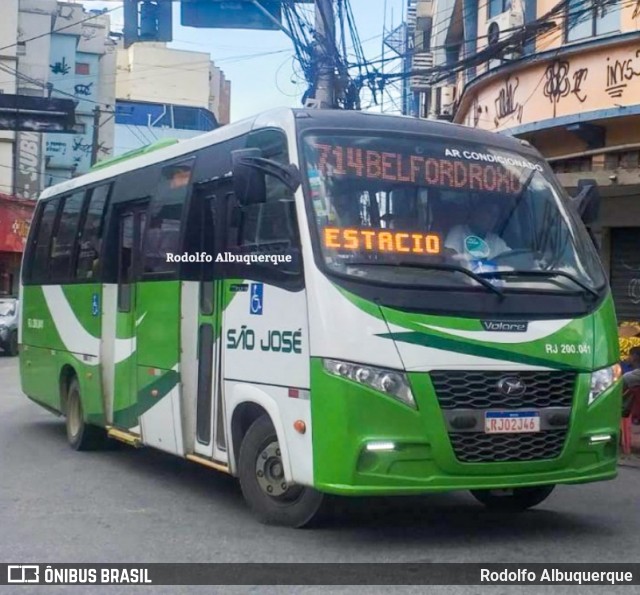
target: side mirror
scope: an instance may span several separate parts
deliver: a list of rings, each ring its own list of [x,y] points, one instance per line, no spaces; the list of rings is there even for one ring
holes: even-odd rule
[[[597,184],[595,180],[585,179],[578,180],[577,194],[572,198],[572,202],[583,222],[588,226],[593,224],[598,220],[600,211],[601,198]]]
[[[263,203],[266,201],[266,189],[265,174],[255,167],[254,160],[262,156],[261,150],[256,148],[232,151],[232,169],[234,192],[237,200],[240,205],[245,206]]]

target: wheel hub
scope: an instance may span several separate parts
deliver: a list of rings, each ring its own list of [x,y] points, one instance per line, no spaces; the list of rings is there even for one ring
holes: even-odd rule
[[[77,397],[71,399],[70,407],[67,413],[69,426],[72,436],[76,436],[80,430],[80,412],[79,401]]]
[[[277,497],[284,495],[287,491],[289,487],[284,476],[284,469],[278,442],[274,441],[265,447],[258,456],[256,462],[256,476],[258,483],[263,491],[270,496]]]

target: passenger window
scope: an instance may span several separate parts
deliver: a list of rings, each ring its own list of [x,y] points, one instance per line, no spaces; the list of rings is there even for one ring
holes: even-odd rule
[[[57,212],[60,202],[60,198],[56,198],[49,201],[44,205],[38,226],[37,235],[35,242],[30,281],[34,283],[43,283],[47,281],[50,268],[50,243]]]
[[[131,308],[131,284],[133,280],[134,256],[134,213],[128,213],[120,219],[119,240],[119,245],[120,251],[119,255],[118,280],[118,305],[119,311],[129,312]]]
[[[51,258],[50,266],[51,270],[51,280],[54,282],[63,282],[69,280],[70,272],[70,268],[80,215],[82,209],[84,198],[84,191],[79,191],[69,196],[65,197],[61,212],[52,241]]]
[[[173,272],[177,269],[176,263],[168,262],[167,253],[177,254],[180,248],[180,232],[183,207],[189,192],[194,159],[163,168],[158,190],[151,202],[149,223],[145,238],[144,253],[144,274],[159,274]]]
[[[103,233],[104,216],[109,195],[112,186],[108,184],[92,189],[81,235],[76,270],[76,278],[81,281],[86,280],[93,280],[97,278],[100,261],[101,248]]]
[[[257,253],[261,254],[291,256],[291,262],[274,265],[267,262],[257,266],[277,269],[290,275],[299,272],[301,267],[298,230],[296,217],[294,196],[287,186],[275,177],[267,175],[265,180],[266,190],[266,202],[262,204],[249,205],[245,207],[237,207],[240,216],[236,218],[237,229],[231,235],[232,248],[241,253]],[[263,157],[285,164],[289,163],[286,136],[279,130],[263,130],[250,135],[247,142],[247,148],[261,148]]]

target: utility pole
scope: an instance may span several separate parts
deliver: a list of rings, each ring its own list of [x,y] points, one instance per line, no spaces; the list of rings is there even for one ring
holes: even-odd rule
[[[99,137],[100,129],[101,111],[100,106],[96,105],[93,112],[94,116],[93,121],[93,137],[92,141],[91,162],[91,166],[95,165],[97,161],[99,148]]]
[[[316,82],[315,97],[309,99],[307,106],[322,109],[331,109],[336,107],[336,46],[335,41],[336,33],[335,20],[333,8],[333,0],[315,0],[315,52]]]

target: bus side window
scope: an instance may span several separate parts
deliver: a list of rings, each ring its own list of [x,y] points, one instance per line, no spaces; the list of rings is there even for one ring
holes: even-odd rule
[[[120,249],[118,271],[118,307],[119,311],[127,312],[131,310],[131,286],[134,276],[134,213],[128,213],[120,219],[119,234],[119,245]]]
[[[35,284],[46,283],[48,279],[50,268],[50,256],[51,236],[61,198],[54,198],[46,203],[42,209],[34,243],[34,249],[33,258],[31,264],[31,273],[28,277],[28,281]]]
[[[255,265],[264,270],[263,276],[266,281],[271,280],[268,270],[279,270],[288,274],[301,272],[301,265],[297,221],[293,193],[277,178],[267,175],[265,179],[266,185],[266,202],[242,207],[234,206],[236,213],[229,238],[229,247],[240,253],[255,253],[269,255],[291,255],[292,262],[275,265],[267,263]],[[264,157],[285,164],[289,162],[286,137],[282,131],[271,129],[252,132],[247,141],[247,147],[260,148]]]
[[[149,222],[144,241],[144,262],[143,273],[148,275],[177,272],[177,264],[167,260],[167,254],[177,254],[180,248],[180,236],[183,208],[191,186],[191,177],[194,159],[163,167],[157,192],[151,200]]]
[[[70,281],[70,268],[82,206],[84,201],[85,191],[81,190],[64,198],[62,209],[53,235],[51,252],[50,271],[50,280],[55,283],[62,283]]]
[[[77,253],[77,261],[75,274],[77,281],[96,280],[99,269],[106,206],[111,188],[111,183],[96,187],[91,191],[82,230],[79,234],[80,240]]]

